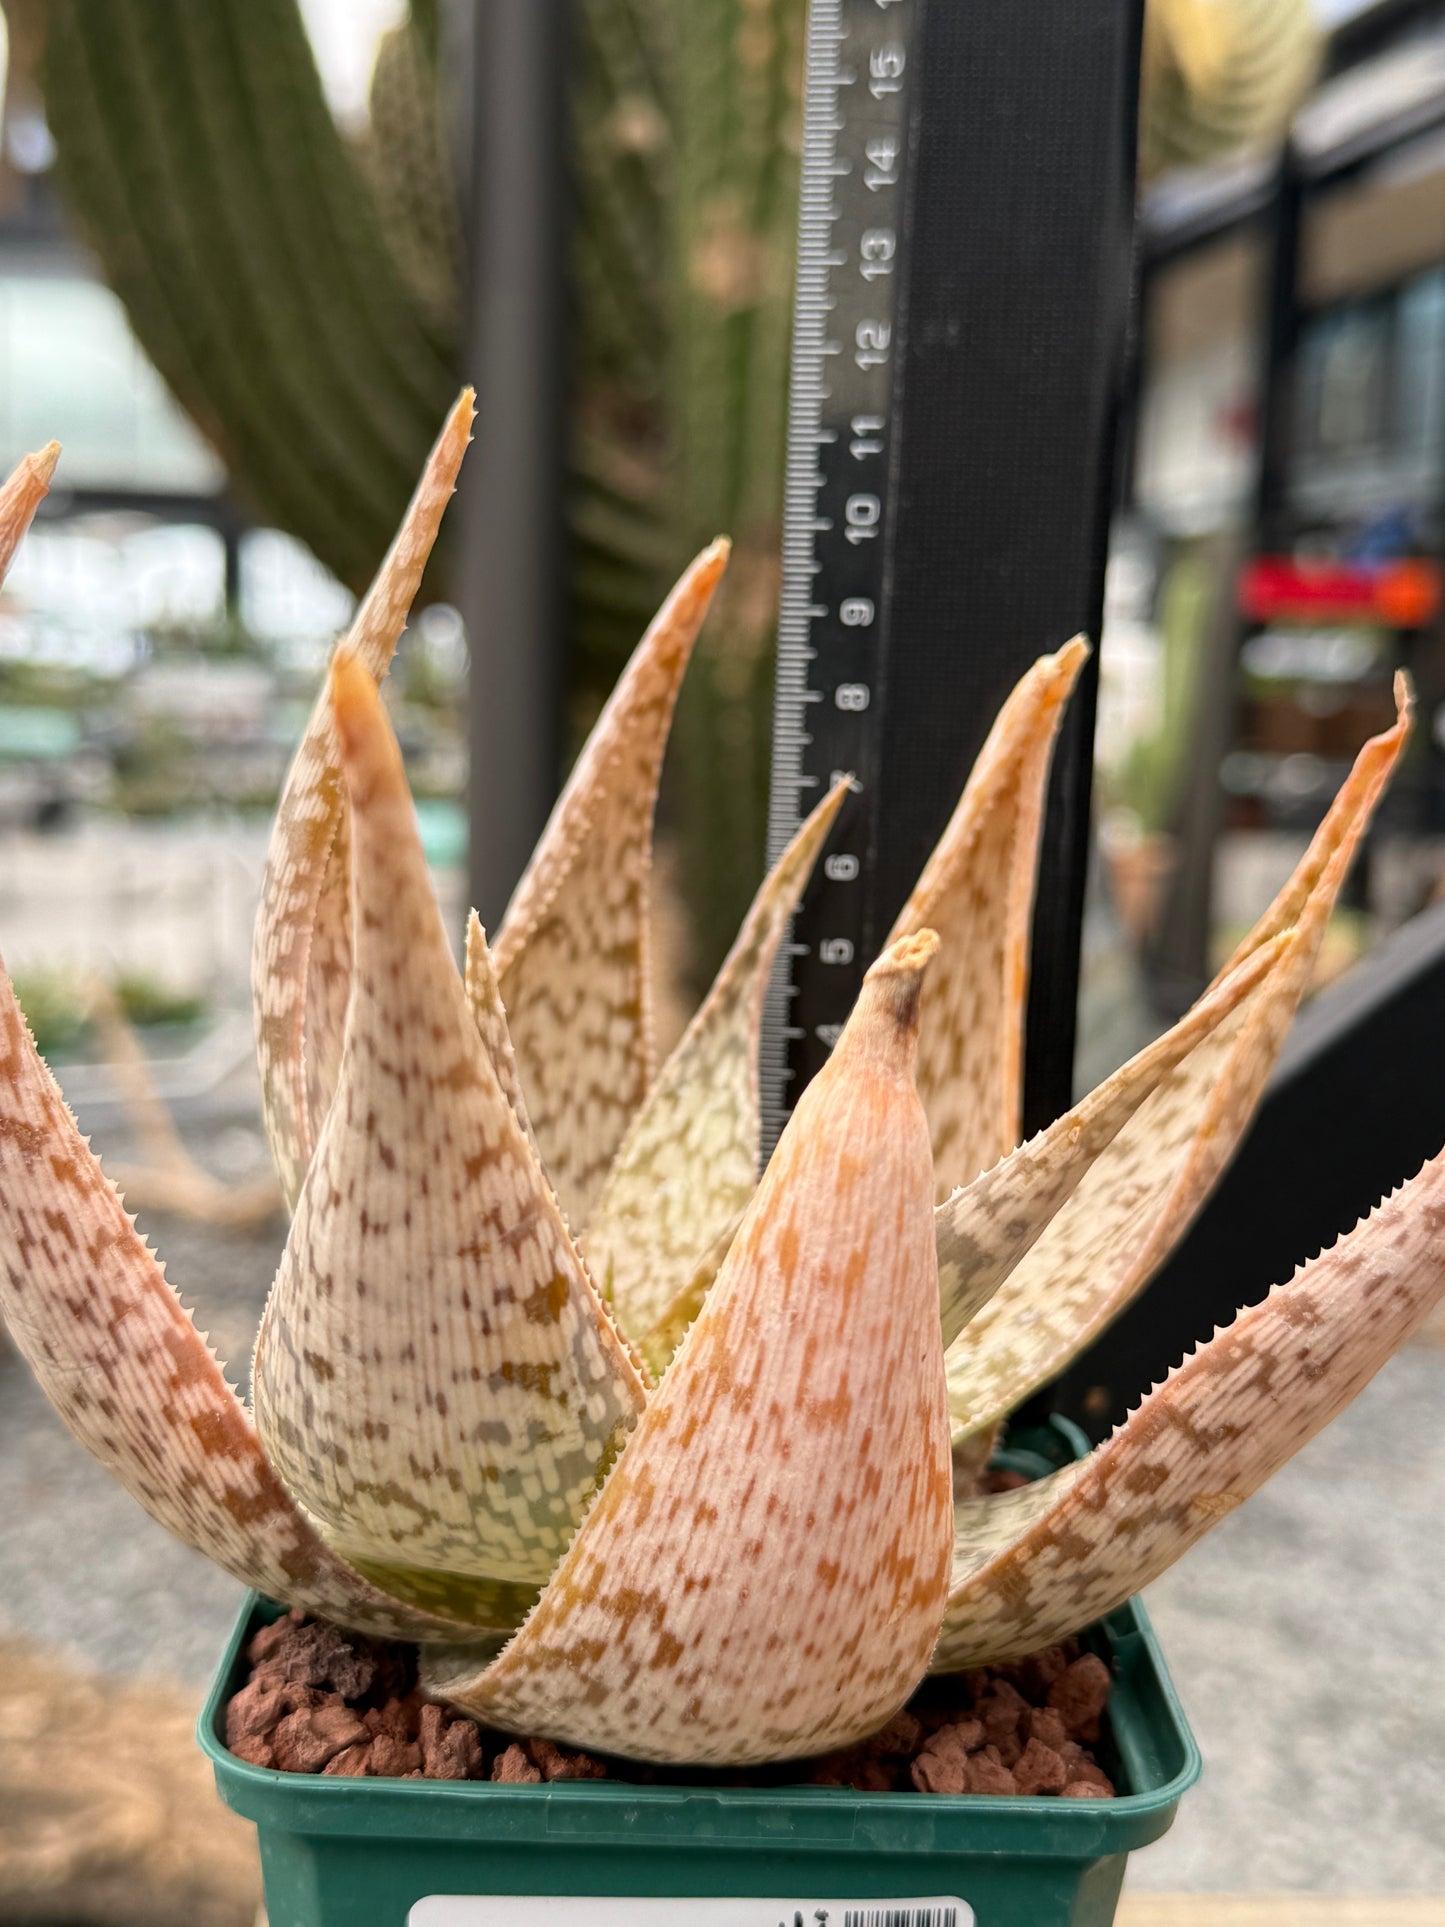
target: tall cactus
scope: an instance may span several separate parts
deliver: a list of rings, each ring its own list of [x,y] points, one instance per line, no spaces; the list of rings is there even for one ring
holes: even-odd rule
[[[374,205],[329,114],[295,0],[106,0],[44,0],[42,81],[63,185],[78,220],[156,366],[262,512],[304,539],[345,582],[361,586],[373,570],[455,387],[454,343],[429,324],[386,246]]]

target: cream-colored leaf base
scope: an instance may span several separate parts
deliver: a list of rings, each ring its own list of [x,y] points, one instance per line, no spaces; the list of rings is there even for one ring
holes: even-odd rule
[[[288,1204],[294,1203],[335,1085],[350,977],[351,956],[345,806],[329,699],[322,692],[286,781],[270,840],[252,954],[252,985],[265,1122],[276,1169]],[[403,631],[457,476],[475,415],[473,391],[467,388],[457,401],[433,450],[400,529],[342,644],[377,679],[384,675]]]
[[[1033,899],[1048,771],[1063,709],[1088,653],[1088,644],[1079,637],[1034,664],[1009,696],[980,753],[955,812],[896,923],[890,941],[925,926],[937,929],[943,948],[925,991],[918,1079],[932,1134],[937,1202],[993,1165],[1019,1141],[1024,1020]]]
[[[588,1265],[624,1331],[640,1341],[655,1326],[730,1225],[735,1225],[757,1185],[761,1132],[757,1059],[763,1004],[777,948],[849,788],[841,782],[811,813],[761,887],[717,979],[633,1120],[592,1216],[584,1244]]]
[[[727,558],[728,544],[717,541],[690,566],[644,636],[583,750],[496,935],[493,956],[532,1127],[552,1183],[574,1230],[581,1232],[629,1125],[648,1090],[654,1071],[648,934],[653,810],[670,723],[681,678]]]
[[[1041,1235],[951,1347],[947,1363],[955,1440],[989,1430],[1078,1354],[1145,1284],[1181,1237],[1244,1135],[1312,972],[1328,920],[1356,847],[1408,734],[1408,696],[1402,687],[1396,727],[1366,744],[1297,873],[1238,956],[1246,957],[1292,924],[1298,940],[1277,954],[1256,988],[1165,1079],[1109,1144]]]
[[[937,1208],[935,1218],[939,1257],[944,1347],[948,1348],[1014,1270],[1095,1163],[1162,1081],[1230,1015],[1298,940],[1291,930],[1258,947],[1190,1009],[1178,1023],[1139,1053],[1063,1116]]]
[[[1249,1496],[1348,1404],[1445,1295],[1445,1159],[1443,1152],[1351,1232],[1184,1361],[1091,1457],[1035,1485],[958,1506],[953,1585],[934,1670],[955,1670],[1025,1655],[1080,1630],[1155,1579],[1213,1525]]]
[[[265,1458],[249,1417],[78,1130],[24,1023],[8,978],[0,970],[0,1308],[13,1339],[67,1428],[160,1524],[246,1585],[364,1632],[403,1639],[465,1638],[465,1623],[414,1610],[383,1595],[328,1551],[292,1501]]]
[[[494,1663],[478,1675],[433,1667],[427,1684],[490,1722],[636,1758],[728,1765],[803,1756],[870,1733],[902,1703],[928,1664],[948,1583],[951,1508],[927,1126],[913,1083],[919,977],[936,940],[922,932],[875,963],[835,1054],[802,1096],[703,1308],[535,1612]]]
[[[545,1581],[643,1403],[643,1386],[580,1262],[532,1149],[486,1050],[453,960],[432,889],[396,742],[371,675],[353,657],[340,657],[332,670],[336,725],[351,812],[354,976],[337,1090],[303,1186],[286,1251],[263,1321],[255,1368],[255,1411],[269,1457],[332,1546],[400,1589],[415,1572],[430,1598],[445,1580],[453,1612],[466,1615],[472,1581],[492,1613],[498,1582],[525,1589]]]

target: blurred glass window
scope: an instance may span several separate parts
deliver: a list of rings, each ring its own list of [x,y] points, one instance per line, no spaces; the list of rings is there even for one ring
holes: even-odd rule
[[[22,452],[54,438],[65,444],[63,482],[71,487],[179,494],[218,492],[225,478],[222,464],[175,402],[132,335],[121,302],[101,284],[72,274],[0,272],[0,455],[8,465]]]

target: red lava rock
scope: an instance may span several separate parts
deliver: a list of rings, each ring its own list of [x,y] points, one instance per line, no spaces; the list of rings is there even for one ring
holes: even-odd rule
[[[965,1753],[977,1751],[984,1745],[986,1736],[983,1723],[975,1718],[967,1718],[940,1729],[938,1737],[945,1733],[950,1733],[958,1745]]]
[[[1047,1699],[1048,1706],[1059,1713],[1071,1738],[1086,1742],[1097,1740],[1100,1734],[1100,1722],[1112,1683],[1109,1669],[1097,1655],[1086,1654],[1071,1663],[1049,1689]]]
[[[607,1778],[607,1768],[603,1762],[585,1752],[564,1752],[551,1741],[539,1738],[529,1741],[530,1754],[545,1782]]]
[[[1070,1744],[1062,1717],[1055,1709],[1047,1707],[1033,1707],[1025,1715],[1021,1723],[1021,1730],[1028,1741],[1036,1741],[1057,1753],[1066,1745]]]
[[[493,1763],[490,1777],[493,1782],[517,1784],[526,1783],[539,1783],[542,1777],[540,1771],[530,1760],[521,1745],[514,1743],[507,1746]]]
[[[287,1713],[295,1710],[285,1683],[271,1675],[263,1673],[252,1678],[230,1701],[226,1709],[225,1730],[227,1747],[236,1753],[240,1743],[269,1736]]]
[[[913,1756],[925,1738],[925,1729],[922,1721],[906,1708],[894,1715],[869,1743],[882,1754],[890,1756]]]
[[[247,1648],[253,1674],[226,1708],[227,1743],[236,1756],[260,1767],[343,1776],[484,1779],[488,1754],[494,1752],[491,1780],[519,1784],[611,1777],[651,1785],[657,1770],[569,1751],[548,1740],[487,1734],[455,1709],[423,1699],[417,1688],[414,1649],[346,1634],[294,1611],[258,1631]],[[1010,1665],[933,1678],[871,1739],[812,1761],[812,1784],[876,1791],[1095,1798],[1112,1796],[1115,1787],[1083,1743],[1097,1741],[1112,1679],[1105,1662],[1068,1641]],[[749,1786],[782,1784],[797,1775],[779,1768],[730,1776],[722,1783]],[[697,1783],[684,1769],[661,1776],[665,1783]]]
[[[370,1772],[377,1777],[404,1777],[422,1770],[421,1748],[413,1741],[408,1741],[384,1729],[377,1732],[370,1745]]]
[[[427,1702],[420,1706],[418,1740],[424,1777],[438,1779],[462,1779],[483,1777],[483,1756],[480,1735],[474,1721],[439,1704]]]
[[[999,1795],[1013,1795],[1017,1790],[1013,1774],[995,1759],[991,1759],[986,1748],[982,1753],[971,1756],[967,1762],[966,1790],[972,1794]]]
[[[1011,1771],[1024,1753],[1025,1746],[1016,1729],[1013,1734],[1007,1734],[990,1750],[996,1753],[1000,1763]]]
[[[299,1709],[281,1720],[272,1741],[276,1766],[283,1771],[317,1773],[337,1754],[369,1737],[360,1717],[337,1697],[319,1706]]]
[[[289,1638],[294,1630],[305,1622],[305,1614],[299,1609],[293,1609],[259,1630],[246,1648],[246,1657],[253,1667],[258,1667],[270,1659]]]
[[[1050,1687],[1061,1677],[1078,1653],[1071,1643],[1048,1648],[1019,1662],[1010,1669],[1009,1675],[1028,1700],[1041,1704],[1046,1698]]]
[[[1028,1702],[1007,1680],[998,1679],[978,1703],[977,1712],[982,1721],[988,1742],[997,1745],[1016,1735],[1021,1717],[1028,1711]]]
[[[1061,1793],[1069,1778],[1069,1771],[1059,1754],[1036,1739],[1031,1739],[1012,1769],[1017,1790],[1022,1795],[1052,1794]]]
[[[911,1783],[918,1792],[941,1794],[960,1794],[968,1790],[968,1757],[953,1736],[955,1729],[944,1728],[913,1761],[910,1770]]]

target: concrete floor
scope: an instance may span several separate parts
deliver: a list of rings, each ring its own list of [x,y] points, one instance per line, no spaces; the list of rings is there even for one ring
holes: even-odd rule
[[[1171,1834],[1133,1860],[1130,1887],[1141,1890],[1445,1892],[1445,1348],[1420,1344],[1393,1361],[1343,1418],[1151,1591],[1148,1603],[1206,1758],[1206,1772]],[[103,1670],[204,1681],[236,1606],[238,1589],[200,1557],[175,1545],[68,1439],[12,1351],[0,1363],[0,1634],[23,1631]],[[175,1283],[195,1303],[221,1354],[242,1374],[279,1245],[278,1225],[246,1236],[160,1221],[150,1228]]]

